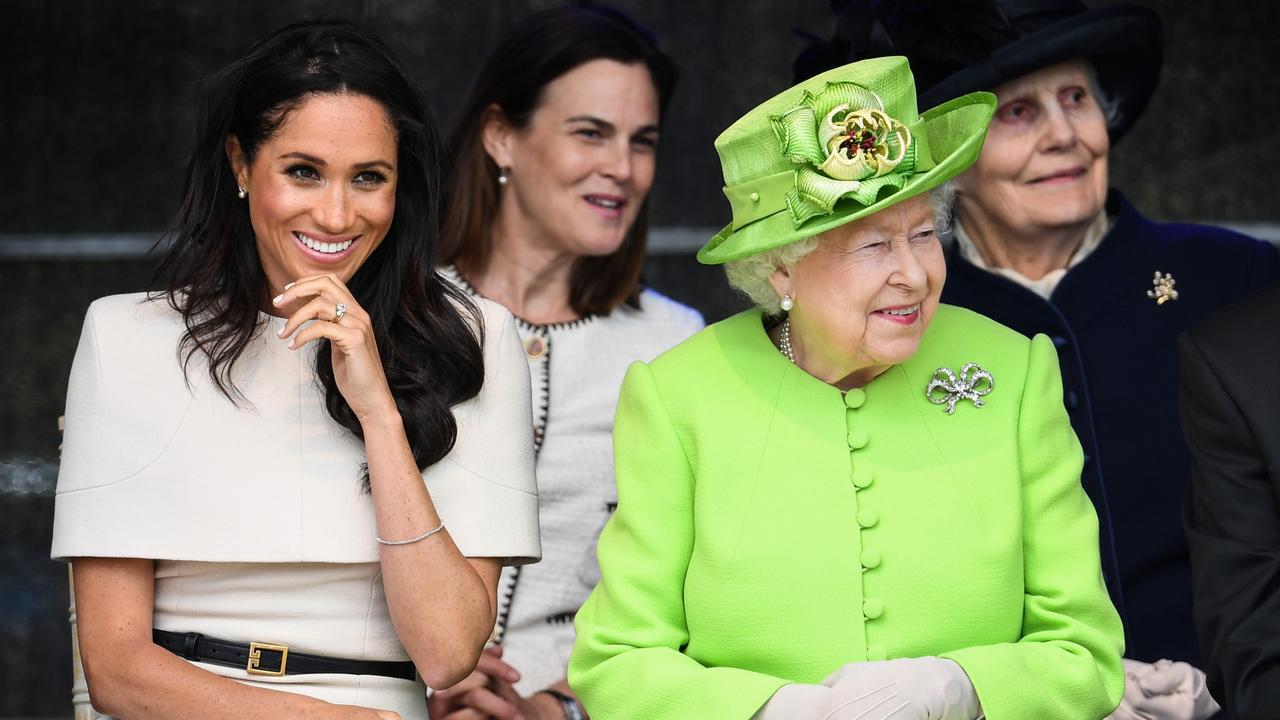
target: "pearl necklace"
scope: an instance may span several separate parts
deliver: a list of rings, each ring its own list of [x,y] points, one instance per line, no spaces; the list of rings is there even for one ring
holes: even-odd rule
[[[779,338],[780,352],[793,364],[797,364],[791,342],[791,327],[789,317],[783,322]]]

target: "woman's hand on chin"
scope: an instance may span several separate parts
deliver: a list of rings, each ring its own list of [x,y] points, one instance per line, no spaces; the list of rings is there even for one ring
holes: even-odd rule
[[[304,302],[289,318],[279,334],[280,339],[290,338],[289,347],[297,351],[312,342],[324,338],[330,341],[334,375],[338,389],[362,424],[374,419],[394,417],[396,407],[385,376],[369,315],[359,304],[346,286],[335,274],[302,277],[286,287],[285,291],[272,300],[276,307],[287,307],[299,301]],[[316,320],[304,328],[303,323]]]

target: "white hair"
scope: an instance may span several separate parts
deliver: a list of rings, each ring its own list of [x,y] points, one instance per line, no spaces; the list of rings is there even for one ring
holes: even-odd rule
[[[725,264],[725,270],[729,285],[749,299],[767,315],[778,315],[781,311],[781,300],[769,279],[777,269],[789,269],[815,249],[819,243],[816,235]],[[956,194],[954,182],[948,181],[929,191],[934,217],[936,235],[941,236],[949,232],[953,215]]]
[[[1092,62],[1084,61],[1089,88],[1103,115],[1104,121],[1108,129],[1113,128],[1119,117],[1120,109],[1118,101],[1103,90],[1098,78],[1097,70]]]

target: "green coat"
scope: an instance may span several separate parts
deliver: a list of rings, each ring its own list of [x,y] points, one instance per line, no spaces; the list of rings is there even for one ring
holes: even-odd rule
[[[707,718],[748,719],[783,683],[816,683],[847,662],[932,655],[952,658],[969,674],[989,720],[1100,719],[1117,706],[1123,692],[1122,628],[1102,582],[1095,511],[1080,486],[1082,452],[1065,413],[1055,348],[1044,335],[1031,340],[970,311],[941,305],[915,356],[846,396],[785,361],[764,332],[759,311],[746,312],[709,327],[649,364],[633,364],[623,384],[614,430],[619,506],[598,542],[602,578],[579,614],[568,679],[593,718],[614,719]],[[937,369],[977,362],[995,378],[981,409],[964,399],[952,415],[925,399],[925,388]]]

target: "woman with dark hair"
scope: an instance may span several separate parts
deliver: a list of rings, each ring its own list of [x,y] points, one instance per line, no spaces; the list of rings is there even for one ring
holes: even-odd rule
[[[616,503],[610,435],[616,398],[627,365],[638,360],[649,360],[702,327],[701,317],[694,311],[639,285],[647,228],[647,197],[653,181],[661,119],[673,92],[677,70],[645,31],[614,10],[597,7],[561,7],[534,14],[511,31],[491,54],[466,100],[450,143],[454,156],[449,182],[444,238],[448,273],[474,297],[494,299],[515,313],[533,381],[540,522],[547,551],[540,565],[504,571],[495,646],[482,658],[479,673],[435,700],[432,717],[474,716],[577,717],[582,713],[563,677],[574,639],[571,619],[598,578],[594,541]]]
[[[348,22],[311,21],[281,29],[212,78],[204,92],[178,225],[161,270],[170,281],[165,293],[102,298],[90,306],[69,384],[64,452],[56,503],[53,556],[73,561],[80,647],[93,704],[99,711],[128,718],[249,717],[397,718],[425,716],[423,685],[446,687],[471,673],[495,619],[497,582],[503,562],[527,562],[539,556],[526,371],[511,315],[495,304],[467,299],[435,274],[439,143],[428,115],[405,70],[380,41]]]

